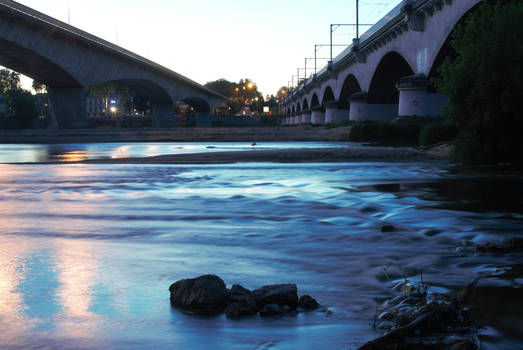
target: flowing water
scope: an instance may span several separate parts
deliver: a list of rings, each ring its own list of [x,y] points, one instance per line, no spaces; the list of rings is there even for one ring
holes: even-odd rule
[[[421,271],[429,290],[452,293],[468,283],[477,273],[498,271],[480,282],[475,312],[482,326],[481,339],[485,349],[520,349],[523,345],[522,258],[518,254],[496,256],[474,253],[473,244],[522,235],[523,211],[521,204],[523,176],[510,173],[467,172],[441,163],[357,163],[335,164],[287,164],[253,163],[218,165],[186,165],[0,164],[0,347],[22,349],[340,349],[352,349],[378,335],[372,327],[376,304],[389,297],[391,281],[404,278],[419,280]],[[229,287],[236,282],[250,289],[273,283],[297,282],[300,294],[310,294],[333,312],[330,316],[320,311],[276,318],[256,317],[231,321],[222,316],[206,318],[187,315],[170,307],[168,286],[176,280],[210,273],[220,275]],[[381,233],[383,225],[394,225],[394,232]]]

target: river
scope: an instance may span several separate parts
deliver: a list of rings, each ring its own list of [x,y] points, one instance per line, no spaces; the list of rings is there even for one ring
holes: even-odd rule
[[[470,171],[442,163],[374,163],[300,164],[246,163],[218,165],[185,165],[21,164],[12,163],[52,160],[71,160],[53,156],[81,150],[86,158],[115,156],[115,149],[127,146],[128,155],[150,155],[154,147],[183,147],[187,145],[129,144],[92,144],[81,149],[78,145],[60,145],[64,153],[47,151],[51,146],[29,145],[4,145],[0,147],[0,266],[0,347],[22,349],[209,349],[352,349],[379,335],[372,327],[376,306],[391,295],[390,285],[400,279],[419,280],[421,273],[430,290],[452,294],[481,272],[496,272],[478,284],[482,302],[474,308],[484,349],[520,349],[523,345],[522,258],[518,254],[497,256],[474,253],[474,244],[522,235],[523,175],[500,171]],[[297,282],[299,294],[310,294],[333,312],[330,316],[320,311],[276,318],[256,317],[231,321],[222,316],[206,318],[187,315],[170,307],[168,287],[176,280],[210,273],[220,275],[229,287],[235,282],[251,289],[274,283]],[[201,150],[252,147],[244,144],[211,145],[192,145]],[[394,232],[380,232],[383,225],[394,225]],[[328,143],[309,146],[333,146]]]

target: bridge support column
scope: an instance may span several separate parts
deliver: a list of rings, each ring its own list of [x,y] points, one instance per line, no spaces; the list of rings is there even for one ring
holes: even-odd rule
[[[349,96],[350,108],[350,120],[358,121],[359,120],[391,120],[397,116],[398,106],[397,104],[369,104],[367,101],[367,92],[359,92]]]
[[[301,118],[302,114],[303,113],[299,112],[295,115],[294,119],[294,123],[292,124],[296,125],[299,125],[301,122]]]
[[[311,122],[311,110],[304,110],[303,112],[302,110],[301,123],[302,124],[310,124]]]
[[[87,121],[86,93],[84,88],[48,88],[50,128],[59,128],[63,129],[76,128],[87,128]]]
[[[400,79],[396,86],[400,93],[399,98],[399,103],[398,116],[434,117],[438,117],[442,115],[442,109],[447,99],[446,96],[438,94],[429,94],[427,90],[429,85],[428,79],[422,74],[405,77]]]
[[[196,112],[196,127],[211,127],[212,123],[211,115],[210,112]]]
[[[325,123],[325,114],[322,110],[322,107],[320,106],[316,106],[312,108],[311,117],[311,123],[320,125]]]
[[[367,111],[367,93],[363,92],[359,92],[350,95],[349,98],[350,105],[349,116],[350,114],[349,120],[354,121],[365,120]]]
[[[174,128],[176,125],[176,121],[174,117],[174,106],[171,104],[153,104],[152,108],[153,116],[152,114],[153,124],[153,128]]]
[[[340,109],[339,106],[339,102],[337,101],[330,101],[326,103],[325,121],[326,125],[328,123],[343,122],[341,121],[349,120],[349,111],[346,109]]]

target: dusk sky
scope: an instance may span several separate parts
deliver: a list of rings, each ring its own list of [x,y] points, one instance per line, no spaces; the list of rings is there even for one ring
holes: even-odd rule
[[[190,1],[172,0],[92,0],[88,1],[72,0],[21,0],[19,2],[65,22],[70,18],[70,24],[134,52],[203,84],[221,78],[234,81],[244,78],[251,78],[264,94],[275,94],[278,88],[288,83],[298,67],[303,67],[305,57],[314,57],[314,44],[327,44],[329,40],[329,23],[355,23],[355,0],[329,0],[325,2],[306,0],[266,0],[262,1],[242,0],[194,0]],[[360,5],[360,23],[373,23],[398,4],[401,0],[361,0]],[[350,43],[354,35],[354,28],[340,27],[335,31],[334,44]],[[329,52],[327,47],[318,52],[318,57],[327,57]],[[338,52],[344,48],[336,48]]]

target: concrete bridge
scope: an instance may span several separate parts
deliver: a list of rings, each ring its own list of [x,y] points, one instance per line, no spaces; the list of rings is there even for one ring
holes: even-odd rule
[[[152,104],[153,118],[153,127],[174,127],[174,104],[178,101],[183,101],[195,108],[199,124],[210,124],[210,110],[224,101],[225,97],[179,74],[115,45],[13,1],[7,0],[0,0],[0,65],[4,66],[28,76],[46,85],[48,89],[51,116],[58,122],[60,128],[80,128],[87,125],[86,101],[86,87],[108,82],[115,82],[125,85]]]
[[[447,98],[435,92],[430,79],[438,75],[437,70],[446,56],[453,52],[449,44],[450,34],[457,24],[462,22],[467,14],[479,5],[482,0],[403,0],[400,4],[368,30],[360,39],[356,40],[322,70],[307,80],[281,103],[286,115],[283,121],[285,125],[308,124],[319,124],[349,120],[390,120],[398,116],[439,117]]]

